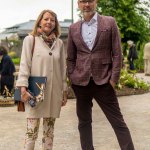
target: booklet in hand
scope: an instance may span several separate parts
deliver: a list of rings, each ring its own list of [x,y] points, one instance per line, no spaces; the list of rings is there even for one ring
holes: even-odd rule
[[[30,76],[28,81],[29,83],[28,89],[33,95],[34,96],[38,96],[41,92],[42,91],[43,91],[46,85],[47,77],[42,77],[34,76]],[[21,91],[19,87],[16,87],[15,89],[14,96],[14,100],[17,101],[21,101]]]

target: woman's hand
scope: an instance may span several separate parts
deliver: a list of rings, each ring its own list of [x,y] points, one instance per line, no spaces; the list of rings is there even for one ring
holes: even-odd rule
[[[62,106],[65,106],[67,102],[67,91],[64,91],[63,94]]]
[[[21,101],[24,102],[28,101],[30,97],[31,98],[32,97],[30,93],[26,90],[26,87],[21,87]]]

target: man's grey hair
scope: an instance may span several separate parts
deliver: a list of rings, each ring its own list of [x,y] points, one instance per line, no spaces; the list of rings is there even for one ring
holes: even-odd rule
[[[127,42],[128,45],[132,46],[134,43],[133,41],[129,40]]]

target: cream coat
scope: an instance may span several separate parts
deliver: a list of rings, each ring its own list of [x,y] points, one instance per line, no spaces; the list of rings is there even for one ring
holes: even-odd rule
[[[31,51],[33,43],[33,36],[30,35],[24,38],[21,59],[19,74],[16,86],[24,86],[28,87],[28,78],[30,75],[30,70],[31,72],[31,76],[45,76],[47,77],[47,81],[45,93],[45,97],[44,101],[33,108],[30,107],[28,103],[25,104],[26,108],[27,118],[36,118],[53,117],[57,118],[60,114],[61,107],[63,96],[63,91],[65,91],[67,87],[66,80],[66,67],[65,52],[63,42],[59,39],[58,38],[54,44],[53,43],[52,49],[50,49],[41,37],[35,37],[35,46],[33,56]],[[51,51],[52,55],[48,55]],[[32,62],[31,60],[32,57]]]
[[[146,45],[145,43],[144,50],[144,69],[145,75],[150,75],[150,43],[149,41]]]

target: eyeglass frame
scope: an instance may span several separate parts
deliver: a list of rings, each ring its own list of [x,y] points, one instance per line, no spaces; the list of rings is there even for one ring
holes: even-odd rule
[[[92,3],[96,0],[79,0],[80,3]]]

